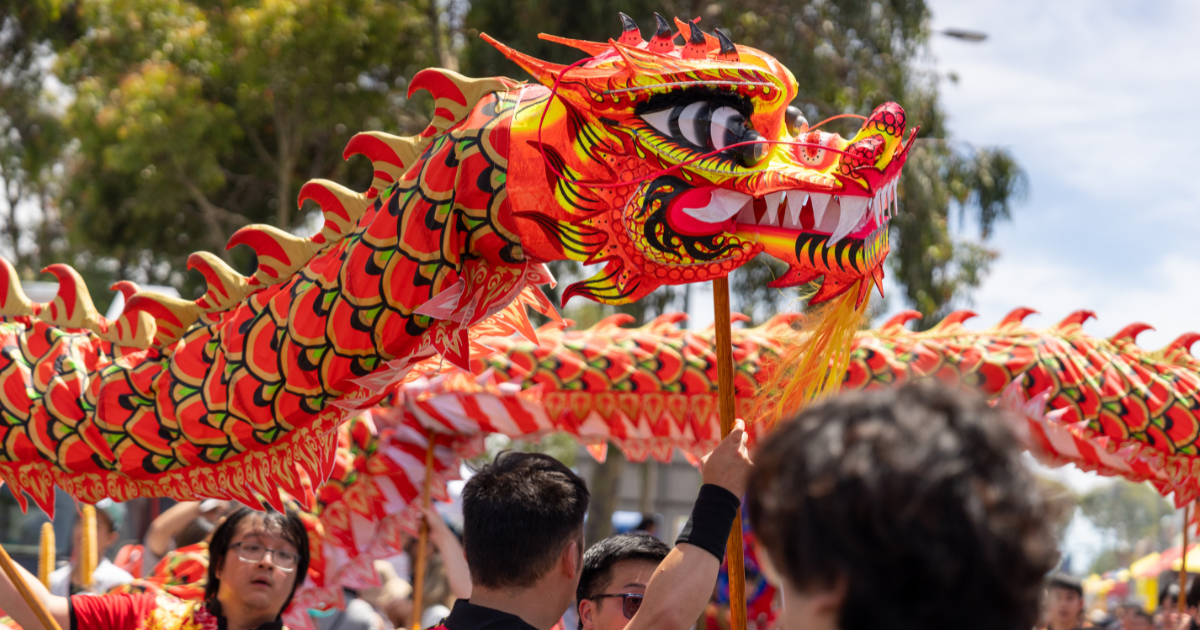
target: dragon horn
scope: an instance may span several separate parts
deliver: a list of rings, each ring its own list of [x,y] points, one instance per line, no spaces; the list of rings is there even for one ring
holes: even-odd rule
[[[0,257],[0,286],[0,309],[0,315],[7,316],[36,316],[43,306],[34,302],[25,295],[21,287],[20,280],[14,267],[6,260]]]
[[[272,226],[261,224],[244,226],[232,235],[227,244],[227,250],[243,243],[255,251],[258,263],[258,269],[250,281],[252,285],[269,286],[286,280],[296,271],[310,260],[319,248],[309,239],[298,237]]]
[[[316,243],[322,245],[339,241],[354,228],[360,218],[372,203],[372,199],[363,194],[354,191],[328,180],[315,179],[308,182],[302,187],[297,202],[298,208],[307,200],[313,200],[320,206],[324,220],[322,230],[311,239]]]
[[[166,350],[182,337],[187,330],[201,315],[201,309],[196,303],[152,292],[143,291],[136,294],[128,300],[122,314],[122,318],[144,312],[153,318],[155,326],[153,345]]]
[[[1135,322],[1123,328],[1110,338],[1110,341],[1114,343],[1125,342],[1137,345],[1136,344],[1137,335],[1147,330],[1155,330],[1151,325],[1139,322]]]
[[[1089,319],[1096,318],[1095,312],[1088,310],[1079,310],[1073,312],[1052,328],[1062,331],[1069,331],[1073,329],[1077,330],[1081,328],[1083,323]]]
[[[932,328],[929,332],[945,333],[955,328],[961,328],[961,324],[966,320],[977,316],[977,313],[969,310],[959,310],[951,312],[947,315]]]
[[[1018,307],[1006,314],[1002,320],[997,324],[997,328],[1016,327],[1022,325],[1024,319],[1033,314],[1037,314],[1039,311],[1025,307]]]
[[[913,320],[920,319],[924,316],[918,311],[912,310],[905,310],[897,314],[885,322],[880,328],[880,332],[886,334],[894,334],[903,331],[907,322]]]
[[[84,281],[77,271],[68,265],[59,263],[47,266],[41,272],[54,274],[60,284],[56,296],[42,310],[39,317],[49,324],[63,328],[86,329],[101,333],[100,317]]]
[[[126,280],[121,280],[110,286],[110,290],[120,292],[124,300],[127,300],[142,289],[134,282]]]
[[[1190,349],[1196,342],[1200,341],[1200,333],[1192,332],[1188,332],[1181,335],[1164,348],[1163,353],[1170,359],[1171,355],[1179,353],[1186,354],[1190,354]]]
[[[363,155],[371,160],[375,175],[370,188],[365,195],[370,198],[376,197],[398,179],[409,165],[413,164],[430,141],[427,137],[401,137],[377,131],[356,133],[347,144],[343,153],[343,159],[347,160],[354,155]]]
[[[521,67],[529,73],[540,83],[551,88],[566,67],[561,65],[543,61],[515,50],[501,43],[485,33],[481,33],[480,37],[499,51],[506,57]]]
[[[625,14],[620,12],[618,14],[622,24],[623,31],[618,41],[625,45],[632,46],[636,46],[645,42],[636,23],[632,18]]]
[[[251,292],[249,279],[232,269],[221,259],[210,252],[200,251],[190,255],[187,260],[187,269],[199,271],[205,279],[208,290],[194,303],[205,312],[214,312],[227,310],[235,305]]]
[[[714,30],[714,32],[720,47],[717,58],[728,61],[739,61],[740,57],[735,46],[729,36],[722,29],[718,28]]]
[[[675,50],[674,38],[670,24],[664,17],[657,13],[654,14],[656,22],[656,32],[648,46],[649,51],[662,54],[671,52]]]
[[[608,51],[609,45],[557,36],[552,34],[540,33],[537,38],[567,46],[581,51],[591,56],[598,56]],[[622,39],[625,39],[623,34]]]

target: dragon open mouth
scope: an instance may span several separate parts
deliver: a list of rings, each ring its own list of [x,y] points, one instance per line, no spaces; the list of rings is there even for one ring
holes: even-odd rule
[[[837,282],[836,276],[860,278],[879,273],[878,264],[886,253],[886,226],[895,209],[896,178],[882,185],[875,196],[869,197],[786,190],[757,196],[711,186],[691,188],[674,196],[668,204],[665,213],[667,223],[674,232],[687,239],[717,238],[721,235],[762,246],[764,252],[789,264],[789,273],[770,284],[774,287],[795,286],[824,275]]]

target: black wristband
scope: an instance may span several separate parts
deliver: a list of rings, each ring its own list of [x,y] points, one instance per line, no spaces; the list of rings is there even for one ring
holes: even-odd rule
[[[701,488],[693,508],[692,514],[677,539],[676,544],[687,543],[701,548],[711,553],[719,560],[723,560],[729,536],[740,505],[740,499],[727,489],[711,484],[705,484]]]

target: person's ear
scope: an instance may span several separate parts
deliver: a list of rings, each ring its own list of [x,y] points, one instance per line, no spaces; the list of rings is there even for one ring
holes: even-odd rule
[[[819,613],[827,613],[835,616],[839,615],[848,591],[848,580],[844,577],[838,577],[831,586],[810,593],[813,604],[813,610]]]
[[[757,557],[761,573],[772,586],[778,587],[782,584],[780,578],[771,561],[768,553],[762,553],[766,551],[761,545]]]
[[[118,542],[119,538],[119,533],[114,531],[110,531],[107,537],[107,541],[102,545],[106,548],[109,547]]]
[[[594,615],[596,611],[596,604],[591,600],[585,599],[580,601],[578,610],[579,618],[584,630],[593,630],[594,626]]]
[[[560,562],[560,566],[563,572],[569,579],[573,579],[580,575],[582,563],[581,554],[581,550],[582,542],[575,540],[571,540],[564,546]]]

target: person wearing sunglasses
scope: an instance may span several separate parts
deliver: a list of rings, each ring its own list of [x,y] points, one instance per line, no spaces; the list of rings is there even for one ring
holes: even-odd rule
[[[309,563],[308,535],[296,513],[260,512],[243,507],[230,514],[214,532],[209,548],[210,555],[204,601],[184,601],[165,593],[117,594],[98,596],[78,595],[68,598],[51,595],[38,580],[21,569],[27,586],[43,602],[62,628],[74,630],[110,630],[152,628],[219,628],[226,630],[283,630],[281,616],[306,574]],[[40,628],[40,623],[8,578],[0,572],[0,606],[25,628]]]
[[[669,553],[670,549],[665,543],[648,534],[628,533],[609,537],[591,546],[584,555],[582,573],[577,590],[577,602],[579,618],[579,630],[624,630],[640,608],[651,576]]]
[[[584,566],[583,525],[590,497],[585,482],[560,462],[544,454],[504,452],[477,471],[463,487],[464,547],[472,584],[470,600],[457,600],[449,615],[434,630],[549,630],[556,625],[576,597]],[[726,543],[751,467],[742,421],[703,461],[701,472],[704,483],[689,522],[674,548],[664,556],[655,571],[634,578],[634,583],[610,578],[616,589],[597,594],[619,596],[621,619],[628,609],[630,630],[686,630],[704,609],[716,579]]]

